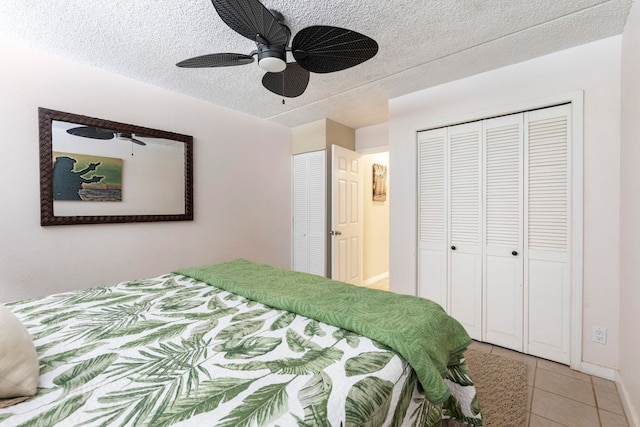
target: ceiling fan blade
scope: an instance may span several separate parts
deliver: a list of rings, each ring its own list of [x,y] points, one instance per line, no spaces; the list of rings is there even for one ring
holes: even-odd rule
[[[337,27],[327,26],[311,26],[303,29],[296,34],[292,42],[292,50],[294,58],[303,68],[316,73],[327,73],[339,71],[358,65],[375,56],[378,51],[378,45],[376,41],[364,35],[354,31]]]
[[[176,66],[186,68],[195,68],[218,67],[244,65],[254,62],[254,57],[249,55],[234,53],[217,53],[215,54],[211,54],[199,56],[184,60],[176,64]]]
[[[309,82],[310,72],[303,68],[298,64],[294,62],[290,62],[284,71],[277,73],[267,73],[263,76],[262,83],[265,88],[274,93],[282,96],[292,98],[302,95],[306,89]]]
[[[114,131],[106,129],[96,127],[84,126],[80,126],[82,127],[71,128],[67,130],[67,133],[77,136],[95,139],[106,140],[114,138]]]
[[[257,35],[269,45],[287,45],[289,37],[289,31],[282,25],[278,21],[270,11],[261,3],[257,0],[212,0],[213,5],[223,21],[232,29],[245,37],[257,42]]]
[[[148,145],[144,142],[138,139],[134,138],[133,134],[128,132],[117,132],[115,135],[118,139],[132,142],[142,146]]]
[[[144,142],[138,139],[132,137],[128,139],[132,142],[142,146],[146,146],[147,144]]]

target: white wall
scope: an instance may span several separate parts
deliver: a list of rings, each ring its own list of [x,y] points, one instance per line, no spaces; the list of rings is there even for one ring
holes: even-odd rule
[[[388,275],[389,267],[389,208],[391,201],[391,193],[388,186],[392,171],[389,167],[389,155],[387,151],[382,153],[366,154],[362,157],[362,164],[364,172],[363,229],[363,278],[365,282],[369,279],[379,280]],[[387,166],[387,193],[385,201],[373,201],[372,198],[373,164]]]
[[[355,130],[355,148],[357,152],[366,153],[386,151],[388,150],[389,138],[389,127],[388,123],[374,125],[360,128]]]
[[[640,270],[640,83],[640,11],[640,3],[636,2],[632,7],[623,35],[622,52],[622,75],[621,170],[621,244],[620,255],[621,265],[620,314],[620,334],[622,338],[620,345],[620,380],[627,402],[634,402],[635,408],[627,407],[627,412],[634,420],[636,426],[640,426],[640,370],[637,365],[640,354]]]
[[[389,165],[388,140],[388,123],[370,126],[357,129],[355,133],[356,151],[363,154],[362,161],[364,173],[364,198],[363,209],[364,223],[363,277],[366,284],[372,283],[388,275],[389,267],[389,217],[391,198],[391,193],[389,187],[391,172]],[[372,167],[374,163],[387,166],[387,201],[372,201]]]
[[[242,257],[283,267],[289,267],[291,214],[290,203],[290,130],[280,125],[258,119],[122,77],[32,50],[5,44],[0,41],[2,64],[0,71],[0,208],[0,302],[162,274],[176,268]],[[40,227],[39,203],[38,120],[37,110],[41,107],[194,136],[194,221]]]
[[[393,179],[391,185],[394,201],[391,207],[390,270],[390,288],[397,292],[415,294],[416,280],[416,131],[425,128],[428,124],[476,115],[579,90],[584,90],[584,228],[583,361],[608,368],[617,368],[619,359],[619,225],[620,75],[621,37],[613,37],[474,76],[391,100],[389,104],[390,117],[389,131],[390,162],[393,167]],[[591,343],[591,329],[594,324],[608,329],[607,345]]]

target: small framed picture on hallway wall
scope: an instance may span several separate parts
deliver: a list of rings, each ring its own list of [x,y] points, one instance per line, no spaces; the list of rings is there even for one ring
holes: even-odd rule
[[[387,172],[387,166],[382,165],[378,164],[373,164],[372,169],[373,167],[372,196],[372,201],[386,201],[386,196],[387,190],[386,186]]]

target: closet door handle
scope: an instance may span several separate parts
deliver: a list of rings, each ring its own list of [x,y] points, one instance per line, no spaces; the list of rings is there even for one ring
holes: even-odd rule
[[[456,246],[451,246],[451,250],[456,250]]]
[[[516,251],[512,251],[512,253],[510,253],[514,256],[517,256],[518,254],[518,252]]]

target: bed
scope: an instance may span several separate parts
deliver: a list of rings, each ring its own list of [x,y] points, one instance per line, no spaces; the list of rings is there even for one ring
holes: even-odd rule
[[[0,409],[0,425],[10,426],[204,426],[403,426],[436,427],[449,417],[474,426],[482,426],[482,416],[463,353],[470,340],[462,327],[436,304],[424,299],[358,287],[307,274],[294,272],[244,260],[235,260],[223,263],[179,270],[162,276],[3,304],[20,320],[34,340],[40,367],[37,393],[25,401]]]

